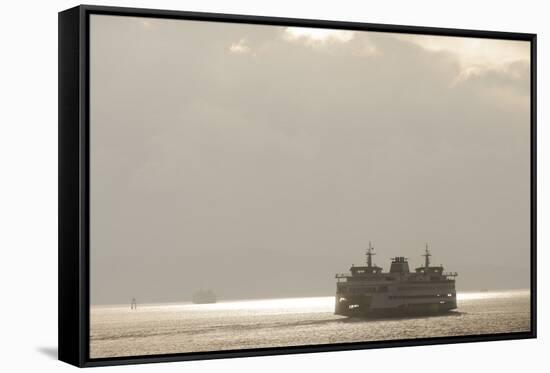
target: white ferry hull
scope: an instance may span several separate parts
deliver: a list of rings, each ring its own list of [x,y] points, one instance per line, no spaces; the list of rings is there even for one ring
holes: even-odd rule
[[[456,298],[452,297],[444,300],[426,300],[415,302],[402,302],[398,304],[391,304],[388,302],[375,304],[372,300],[372,297],[351,297],[345,298],[337,294],[335,302],[335,314],[338,315],[353,317],[397,317],[427,315],[434,315],[446,313],[457,308]]]

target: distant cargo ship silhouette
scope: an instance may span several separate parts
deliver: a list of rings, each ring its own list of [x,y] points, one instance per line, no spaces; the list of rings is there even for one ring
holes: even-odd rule
[[[369,247],[366,252],[366,266],[351,266],[349,274],[336,274],[337,286],[335,301],[335,314],[347,316],[373,317],[402,316],[424,314],[437,314],[444,313],[457,308],[455,281],[456,273],[443,273],[443,266],[430,266],[430,254],[427,243],[424,254],[425,260],[424,266],[416,268],[414,272],[410,272],[407,258],[395,256],[392,260],[389,272],[382,272],[382,268],[372,264],[372,258],[374,249],[369,242]]]
[[[217,298],[215,294],[212,290],[203,290],[201,289],[193,294],[192,301],[195,304],[206,304],[215,303],[217,302]]]

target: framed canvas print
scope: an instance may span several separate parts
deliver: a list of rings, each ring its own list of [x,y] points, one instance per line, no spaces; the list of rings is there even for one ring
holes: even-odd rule
[[[536,336],[536,148],[536,38],[534,34],[450,29],[93,6],[80,6],[59,13],[59,359],[78,366],[89,366],[529,338]]]

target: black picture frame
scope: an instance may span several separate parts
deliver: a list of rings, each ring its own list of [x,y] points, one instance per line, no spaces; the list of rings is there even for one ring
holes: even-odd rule
[[[59,13],[59,239],[58,255],[59,265],[59,320],[59,360],[80,367],[86,367],[127,364],[273,355],[440,344],[536,338],[537,320],[536,228],[537,224],[536,204],[537,200],[536,149],[536,34],[377,24],[320,20],[267,17],[146,9],[81,5]],[[527,332],[430,338],[420,338],[400,340],[303,346],[156,355],[91,359],[89,355],[89,264],[89,110],[89,17],[93,14],[131,16],[268,25],[330,28],[335,29],[379,31],[383,32],[467,37],[529,41],[531,46],[531,82],[530,131],[531,151],[530,158],[531,182],[530,211],[531,223],[530,240],[531,330]]]

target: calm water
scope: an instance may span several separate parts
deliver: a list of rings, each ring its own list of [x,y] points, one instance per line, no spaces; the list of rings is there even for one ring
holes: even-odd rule
[[[91,313],[91,358],[122,356],[253,348],[397,339],[526,331],[530,331],[530,294],[528,290],[478,293],[461,293],[457,294],[459,306],[458,310],[449,315],[432,317],[419,317],[403,319],[365,320],[333,315],[334,297],[298,298],[227,302],[207,305],[175,304],[140,305],[137,311],[131,311],[129,305],[123,307],[113,306],[93,307]]]

